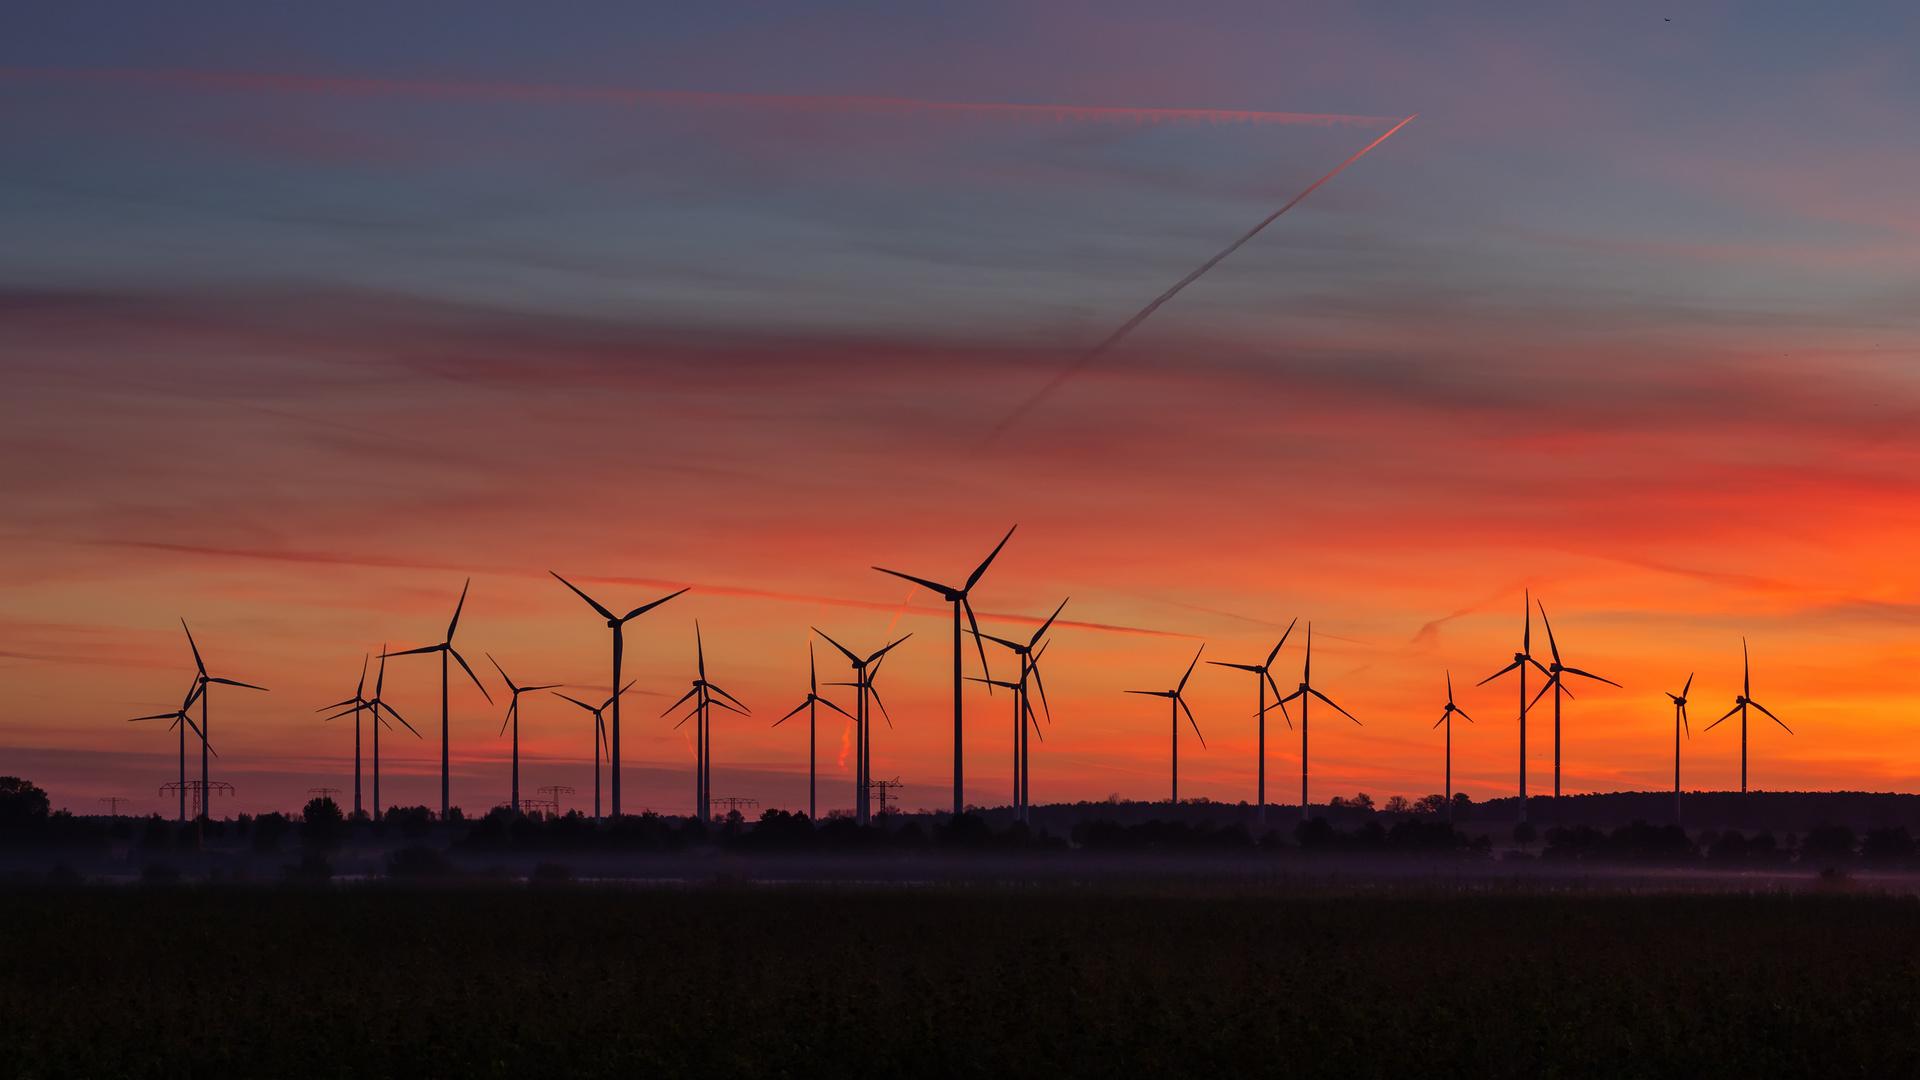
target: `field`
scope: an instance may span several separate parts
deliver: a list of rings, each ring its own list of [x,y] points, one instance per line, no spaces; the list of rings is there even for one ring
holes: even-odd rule
[[[91,887],[0,892],[0,1072],[20,1077],[1045,1076],[1771,1076],[1911,1074],[1920,1062],[1920,903],[1888,896],[1433,892],[1278,893],[1226,888],[633,888],[474,886],[437,888]]]

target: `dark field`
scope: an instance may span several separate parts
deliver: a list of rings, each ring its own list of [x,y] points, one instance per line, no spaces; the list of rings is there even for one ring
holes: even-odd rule
[[[18,1077],[843,1076],[1888,1076],[1912,1074],[1920,1060],[1920,906],[1910,898],[1837,895],[1317,895],[996,888],[937,890],[722,888],[694,890],[563,888],[81,888],[0,893],[0,1069]]]

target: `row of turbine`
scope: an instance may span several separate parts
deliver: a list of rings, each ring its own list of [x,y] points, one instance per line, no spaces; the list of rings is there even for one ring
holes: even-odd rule
[[[963,682],[976,681],[1014,693],[1014,807],[1017,820],[1027,820],[1030,789],[1029,733],[1041,736],[1031,691],[1038,689],[1042,710],[1051,719],[1038,663],[1048,644],[1041,640],[1064,608],[1065,600],[1025,643],[981,633],[969,595],[1014,532],[1012,528],[958,588],[880,567],[873,568],[932,590],[954,606],[955,807],[962,811]],[[1563,664],[1545,608],[1528,595],[1524,601],[1523,643],[1509,665],[1480,682],[1480,686],[1518,670],[1520,677],[1519,815],[1526,820],[1526,716],[1550,689],[1554,695],[1554,795],[1560,795],[1561,696],[1573,696],[1564,679],[1571,675],[1619,686],[1608,679]],[[373,698],[365,698],[366,660],[354,695],[318,711],[338,710],[328,720],[351,714],[355,717],[354,811],[361,810],[360,718],[363,711],[373,718],[373,791],[376,817],[379,813],[379,734],[389,717],[421,736],[382,696],[386,658],[439,652],[442,673],[441,808],[443,819],[450,807],[449,658],[458,663],[491,704],[491,694],[452,644],[468,590],[464,587],[442,642],[391,653],[382,647]],[[811,643],[808,697],[774,726],[806,710],[809,714],[809,816],[817,812],[816,706],[825,705],[852,720],[857,734],[855,814],[862,824],[870,820],[872,705],[891,723],[873,681],[884,658],[905,636],[863,658],[822,633],[851,662],[854,681],[834,684],[856,689],[855,712],[849,713],[821,695]],[[556,573],[551,575],[586,602],[612,631],[612,694],[598,706],[558,693],[594,717],[594,816],[600,817],[601,751],[607,751],[613,815],[621,814],[620,701],[633,682],[621,686],[625,624],[689,590],[683,588],[619,616]],[[1283,696],[1270,671],[1298,619],[1294,620],[1262,664],[1208,663],[1254,673],[1257,687],[1258,747],[1257,815],[1266,822],[1266,717],[1270,708],[1279,707],[1292,728],[1291,701],[1301,704],[1301,809],[1308,811],[1309,707],[1314,697],[1358,724],[1359,720],[1311,684],[1312,628],[1308,626],[1302,680],[1293,694]],[[208,757],[212,752],[208,729],[207,685],[218,683],[259,690],[263,687],[210,676],[189,631],[197,674],[180,709],[135,720],[171,719],[180,731],[181,815],[184,820],[188,788],[209,797]],[[697,675],[690,690],[661,715],[693,703],[676,727],[694,721],[696,814],[707,819],[711,801],[711,710],[716,707],[747,716],[745,705],[706,678],[703,642],[696,622]],[[1179,718],[1183,710],[1204,747],[1204,740],[1183,693],[1205,647],[1204,643],[1174,689],[1125,691],[1169,699],[1171,718],[1171,799],[1178,801]],[[561,684],[519,686],[488,653],[512,695],[501,733],[513,732],[511,806],[519,809],[518,728],[520,694],[554,689]],[[1756,708],[1786,729],[1778,717],[1750,698],[1750,670],[1733,708],[1708,729],[1738,714],[1741,718],[1741,790],[1747,790],[1747,707]],[[1020,660],[1019,680],[995,680],[986,661],[986,640],[1010,649]],[[1531,655],[1531,616],[1537,604],[1549,638],[1553,663],[1544,666]],[[1451,807],[1451,717],[1468,715],[1454,703],[1449,672],[1447,704],[1435,726],[1446,725],[1446,796]],[[185,740],[189,728],[201,739],[202,770],[197,787],[186,781]],[[1678,814],[1679,741],[1683,727],[1691,734],[1685,711],[1692,675],[1680,695],[1668,694],[1676,707],[1675,791]],[[963,675],[963,632],[972,633],[984,677]],[[1530,700],[1526,686],[1529,667],[1548,677]],[[202,706],[199,724],[189,712],[195,702]]]

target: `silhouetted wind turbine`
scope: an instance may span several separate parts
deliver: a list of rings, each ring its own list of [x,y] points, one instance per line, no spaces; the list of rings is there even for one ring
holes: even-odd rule
[[[1694,676],[1691,672],[1680,695],[1666,694],[1674,702],[1675,710],[1674,798],[1675,802],[1675,825],[1681,824],[1681,793],[1680,762],[1681,740],[1683,728],[1690,739],[1690,724],[1686,713],[1687,697]]]
[[[809,693],[804,701],[771,726],[777,727],[804,709],[809,713],[809,821],[817,820],[816,799],[816,749],[817,705],[823,704],[852,720],[853,716],[829,700],[818,695],[817,669],[812,645],[809,641]]]
[[[606,725],[604,719],[604,710],[615,704],[616,695],[610,697],[602,706],[596,707],[567,695],[555,693],[560,697],[584,709],[593,715],[595,723],[594,758],[594,819],[597,824],[601,819],[601,750],[606,744]],[[637,680],[629,680],[626,686],[620,688],[620,694],[624,694]]]
[[[962,634],[961,617],[963,610],[968,623],[977,635],[978,625],[969,601],[970,592],[1010,537],[1017,524],[969,576],[964,586],[958,589],[925,579],[875,566],[881,572],[913,582],[936,592],[953,605],[954,745],[954,814],[957,818],[964,810],[963,785],[963,705]],[[983,647],[976,637],[976,642],[985,675],[991,678]]]
[[[187,623],[182,619],[182,626],[187,635],[197,668],[197,677],[201,715],[199,730],[202,742],[201,811],[202,822],[198,827],[201,841],[204,842],[205,820],[211,820],[211,788],[209,784],[209,688],[210,684],[220,684],[265,691],[266,688],[229,679],[210,677]]]
[[[612,631],[612,677],[610,685],[614,690],[610,699],[612,709],[609,756],[611,811],[613,817],[621,816],[620,725],[620,699],[624,692],[620,682],[622,671],[624,645],[623,630],[625,623],[688,591],[684,588],[617,617],[610,611],[556,573],[550,572],[555,578],[584,600],[607,621],[607,625]]]
[[[467,663],[451,646],[470,583],[469,578],[463,589],[443,642],[382,656],[399,656],[439,652],[442,658],[442,697],[441,820],[446,822],[450,804],[449,695],[450,697],[448,656],[456,660],[492,705],[490,694]]]
[[[364,696],[364,684],[368,666],[368,657],[363,653],[363,668],[354,696],[314,711],[318,712],[346,708],[352,712],[355,722],[355,748],[353,813],[356,820],[362,813],[361,728],[361,714],[367,705]],[[329,716],[324,719],[329,721],[335,717]]]
[[[870,722],[869,697],[879,704],[884,716],[885,708],[873,686],[872,679],[877,664],[892,650],[912,635],[905,635],[864,658],[854,653],[823,632],[814,627],[815,632],[841,652],[849,661],[855,673],[856,709],[854,718],[856,733],[856,822],[861,825],[870,824],[868,777],[870,766]]]
[[[382,820],[380,781],[380,729],[384,724],[390,731],[393,725],[381,715],[383,710],[394,719],[398,721],[419,739],[424,739],[400,714],[384,701],[383,694],[386,646],[383,642],[381,659],[376,678],[376,694],[366,704],[373,718],[371,726],[373,738],[372,787],[375,823]]]
[[[523,693],[543,689],[553,689],[562,684],[550,684],[523,687],[515,685],[496,660],[488,652],[487,657],[496,668],[511,693],[510,705],[503,723],[502,734],[510,723],[512,728],[511,805],[515,813],[519,813],[518,778],[518,697]]]
[[[1475,685],[1484,685],[1516,669],[1520,672],[1519,691],[1519,819],[1523,823],[1527,820],[1526,753],[1527,719],[1530,704],[1526,692],[1527,669],[1529,665],[1545,674],[1551,674],[1530,655],[1530,637],[1532,602],[1528,592],[1523,594],[1523,649],[1514,654],[1514,662]]]
[[[189,709],[201,695],[202,688],[196,677],[179,708],[173,712],[132,718],[128,722],[162,719],[171,719],[175,722],[169,727],[179,731],[179,820],[183,825],[187,819],[186,807],[188,787],[186,777],[186,734],[189,729],[199,736],[200,728],[192,722]]]
[[[1748,741],[1747,710],[1749,706],[1760,711],[1778,724],[1791,735],[1791,729],[1761,704],[1751,699],[1750,680],[1750,664],[1746,640],[1743,636],[1743,689],[1741,694],[1736,696],[1734,708],[1703,730],[1709,730],[1738,712],[1741,720],[1741,792],[1747,791],[1747,745]]]
[[[1148,696],[1157,696],[1169,698],[1172,722],[1171,735],[1171,791],[1170,800],[1173,804],[1178,805],[1178,721],[1181,711],[1185,710],[1201,746],[1205,748],[1204,738],[1183,696],[1183,690],[1205,648],[1203,643],[1183,676],[1174,689],[1166,691],[1127,690],[1123,692]]]
[[[1297,617],[1289,626],[1264,662],[1258,665],[1251,665],[1212,661],[1209,665],[1226,667],[1256,673],[1258,708],[1257,822],[1263,825],[1266,821],[1265,776],[1266,753],[1265,720],[1267,708],[1266,691],[1271,684],[1276,701],[1282,696],[1268,671],[1297,621]]]
[[[1561,697],[1563,689],[1563,676],[1569,674],[1584,677],[1618,687],[1618,683],[1582,670],[1563,666],[1553,632],[1543,605],[1538,601],[1534,601],[1541,612],[1544,625],[1548,634],[1553,661],[1549,668],[1549,679],[1534,699],[1535,704],[1551,688],[1554,692],[1554,794],[1557,799],[1561,793]]]
[[[736,698],[706,679],[703,648],[698,621],[696,620],[697,677],[688,693],[660,714],[667,715],[692,698],[694,702],[692,710],[675,727],[679,727],[689,719],[696,719],[695,743],[696,747],[696,814],[702,822],[710,821],[711,779],[710,769],[711,745],[711,707],[716,705],[743,716],[750,715],[750,711]]]
[[[1286,703],[1298,698],[1302,706],[1302,722],[1300,726],[1302,749],[1302,820],[1308,820],[1308,761],[1309,707],[1311,698],[1318,698],[1341,713],[1358,725],[1360,721],[1311,685],[1311,668],[1312,628],[1309,622],[1303,670],[1303,678],[1297,690],[1279,703],[1284,710]]]
[[[1453,822],[1454,814],[1451,784],[1451,718],[1457,714],[1473,722],[1470,716],[1454,702],[1449,670],[1446,677],[1448,698],[1443,713],[1434,726],[1446,725],[1445,752],[1445,796],[1449,823]]]
[[[1041,639],[1064,608],[1067,597],[1025,643],[982,634],[975,628],[976,639],[983,637],[1007,648],[1019,658],[1021,669],[1019,681],[1013,683],[989,678],[974,680],[1012,689],[1015,694],[1014,766],[1015,790],[1014,806],[1016,819],[1024,822],[1028,820],[1028,800],[1029,762],[1026,734],[1028,720],[1033,717],[1028,690],[1029,680],[1037,675],[1033,663],[1042,648]],[[1041,698],[1045,706],[1044,688]]]

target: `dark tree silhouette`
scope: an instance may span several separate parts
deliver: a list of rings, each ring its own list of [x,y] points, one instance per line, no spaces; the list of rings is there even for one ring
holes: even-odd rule
[[[345,819],[341,808],[329,797],[322,796],[310,800],[304,808],[301,830],[302,846],[317,852],[331,851],[340,848],[345,830]]]

